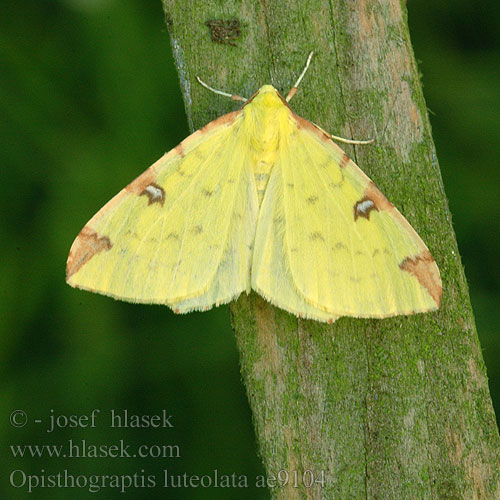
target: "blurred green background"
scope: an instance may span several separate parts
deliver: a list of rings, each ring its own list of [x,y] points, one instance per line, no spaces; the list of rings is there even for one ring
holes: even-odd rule
[[[155,475],[159,484],[165,467],[172,474],[237,473],[253,478],[263,472],[257,453],[246,395],[240,380],[237,352],[226,308],[177,317],[164,307],[132,305],[69,288],[63,281],[68,248],[81,227],[107,200],[188,133],[185,117],[160,1],[120,0],[63,0],[18,2],[3,0],[0,21],[0,95],[2,240],[0,325],[1,381],[0,385],[2,464],[1,499],[27,499],[26,486],[17,489],[7,485],[10,472],[17,469],[36,475],[65,471],[74,475],[108,474]],[[468,280],[497,415],[500,411],[500,344],[497,329],[500,287],[499,237],[500,79],[500,4],[491,0],[457,2],[413,0],[409,6],[412,40],[421,71],[445,186]],[[167,444],[179,446],[180,457],[163,459],[13,458],[9,444],[61,444],[71,439],[92,444],[113,444],[123,438],[128,445]],[[269,498],[264,489],[128,488],[127,498],[218,499]],[[166,429],[109,429],[109,409],[128,409],[129,413],[154,414],[166,409],[175,427]],[[49,414],[89,414],[93,408],[101,409],[96,428],[45,430]],[[53,489],[38,488],[29,498],[90,498],[88,488]],[[25,410],[31,421],[20,430],[9,425],[9,415],[15,409]],[[93,497],[111,499],[124,496],[116,488],[107,488]]]

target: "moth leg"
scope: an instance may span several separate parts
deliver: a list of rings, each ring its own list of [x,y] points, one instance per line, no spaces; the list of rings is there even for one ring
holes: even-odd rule
[[[196,78],[201,85],[207,89],[219,95],[225,96],[230,98],[235,101],[239,101],[246,102],[247,98],[234,94],[227,93],[213,88],[204,82],[197,76],[196,77]]]

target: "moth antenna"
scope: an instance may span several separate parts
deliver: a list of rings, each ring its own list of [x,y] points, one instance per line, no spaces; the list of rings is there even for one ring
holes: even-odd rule
[[[330,138],[336,141],[348,144],[360,145],[364,145],[373,143],[376,139],[363,140],[359,140],[347,139],[337,136],[331,134],[327,134],[331,137]]]
[[[209,90],[215,93],[216,94],[231,98],[232,100],[246,102],[247,98],[234,94],[227,93],[213,88],[200,79],[197,75],[196,77],[197,81],[204,87]]]
[[[297,80],[293,86],[290,90],[286,98],[286,101],[289,102],[295,94],[303,78],[309,67],[314,51],[311,51],[307,59],[306,64],[303,70],[299,76]],[[360,145],[370,144],[374,142],[375,139],[363,140],[359,140],[347,139],[337,136],[331,134],[321,129],[328,137],[337,141],[349,144]]]
[[[301,82],[310,64],[314,51],[311,51],[307,59],[306,64],[302,72],[295,83],[290,90],[286,98],[286,101],[289,102],[295,94],[299,85]]]
[[[360,145],[364,145],[373,143],[376,139],[363,140],[359,140],[347,139],[342,137],[336,136],[327,132],[323,129],[317,125],[315,125],[318,129],[330,139],[336,140],[336,141],[349,144]]]

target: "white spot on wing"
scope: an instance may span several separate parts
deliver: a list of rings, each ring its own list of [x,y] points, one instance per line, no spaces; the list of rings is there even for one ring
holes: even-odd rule
[[[374,204],[372,200],[365,200],[358,204],[357,205],[357,212],[364,215],[367,214],[368,211],[374,207]]]
[[[145,189],[145,191],[149,193],[151,197],[152,202],[154,201],[161,200],[162,196],[162,190],[159,188],[153,185],[148,185]]]
[[[154,183],[147,185],[141,193],[141,195],[146,195],[148,199],[148,205],[155,203],[163,204],[165,200],[165,193],[162,187]]]

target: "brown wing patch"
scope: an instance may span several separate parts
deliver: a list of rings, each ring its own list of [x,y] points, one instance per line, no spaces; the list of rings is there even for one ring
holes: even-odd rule
[[[174,148],[177,154],[182,158],[184,157],[184,147],[182,142],[179,144]]]
[[[67,262],[66,275],[67,280],[74,274],[95,255],[103,251],[107,251],[112,248],[112,244],[110,240],[107,236],[101,236],[97,233],[86,226],[81,231],[73,244],[69,254]]]
[[[373,201],[377,210],[380,211],[387,210],[391,210],[394,206],[376,186],[373,182],[370,182],[365,190],[365,196]]]
[[[329,134],[320,127],[313,123],[295,114],[294,113],[294,118],[296,122],[298,128],[306,129],[310,131],[320,138],[324,141],[329,141],[331,138],[330,134]]]
[[[394,208],[393,204],[385,197],[381,191],[377,188],[373,182],[370,182],[366,188],[363,197],[354,204],[354,220],[356,221],[359,217],[363,217],[369,220],[370,213],[372,210],[381,211],[389,211]]]
[[[143,194],[144,190],[148,185],[153,184],[156,179],[156,174],[152,168],[150,167],[133,181],[127,185],[125,189],[130,192],[139,195]]]
[[[432,256],[428,250],[426,250],[421,254],[414,257],[407,257],[401,262],[399,266],[401,270],[408,272],[417,278],[422,287],[426,289],[439,307],[441,302],[442,287],[438,269]]]
[[[165,199],[165,192],[162,187],[155,183],[151,183],[144,188],[144,189],[140,194],[140,196],[144,195],[148,197],[148,205],[155,203],[159,203],[163,206]]]
[[[206,133],[210,131],[210,130],[219,126],[233,123],[234,121],[241,112],[241,110],[237,110],[223,115],[220,117],[210,122],[198,131],[201,133]],[[184,144],[188,143],[188,141],[183,141]]]
[[[344,152],[341,160],[340,165],[341,168],[345,168],[348,163],[349,163],[350,159],[346,153]]]

